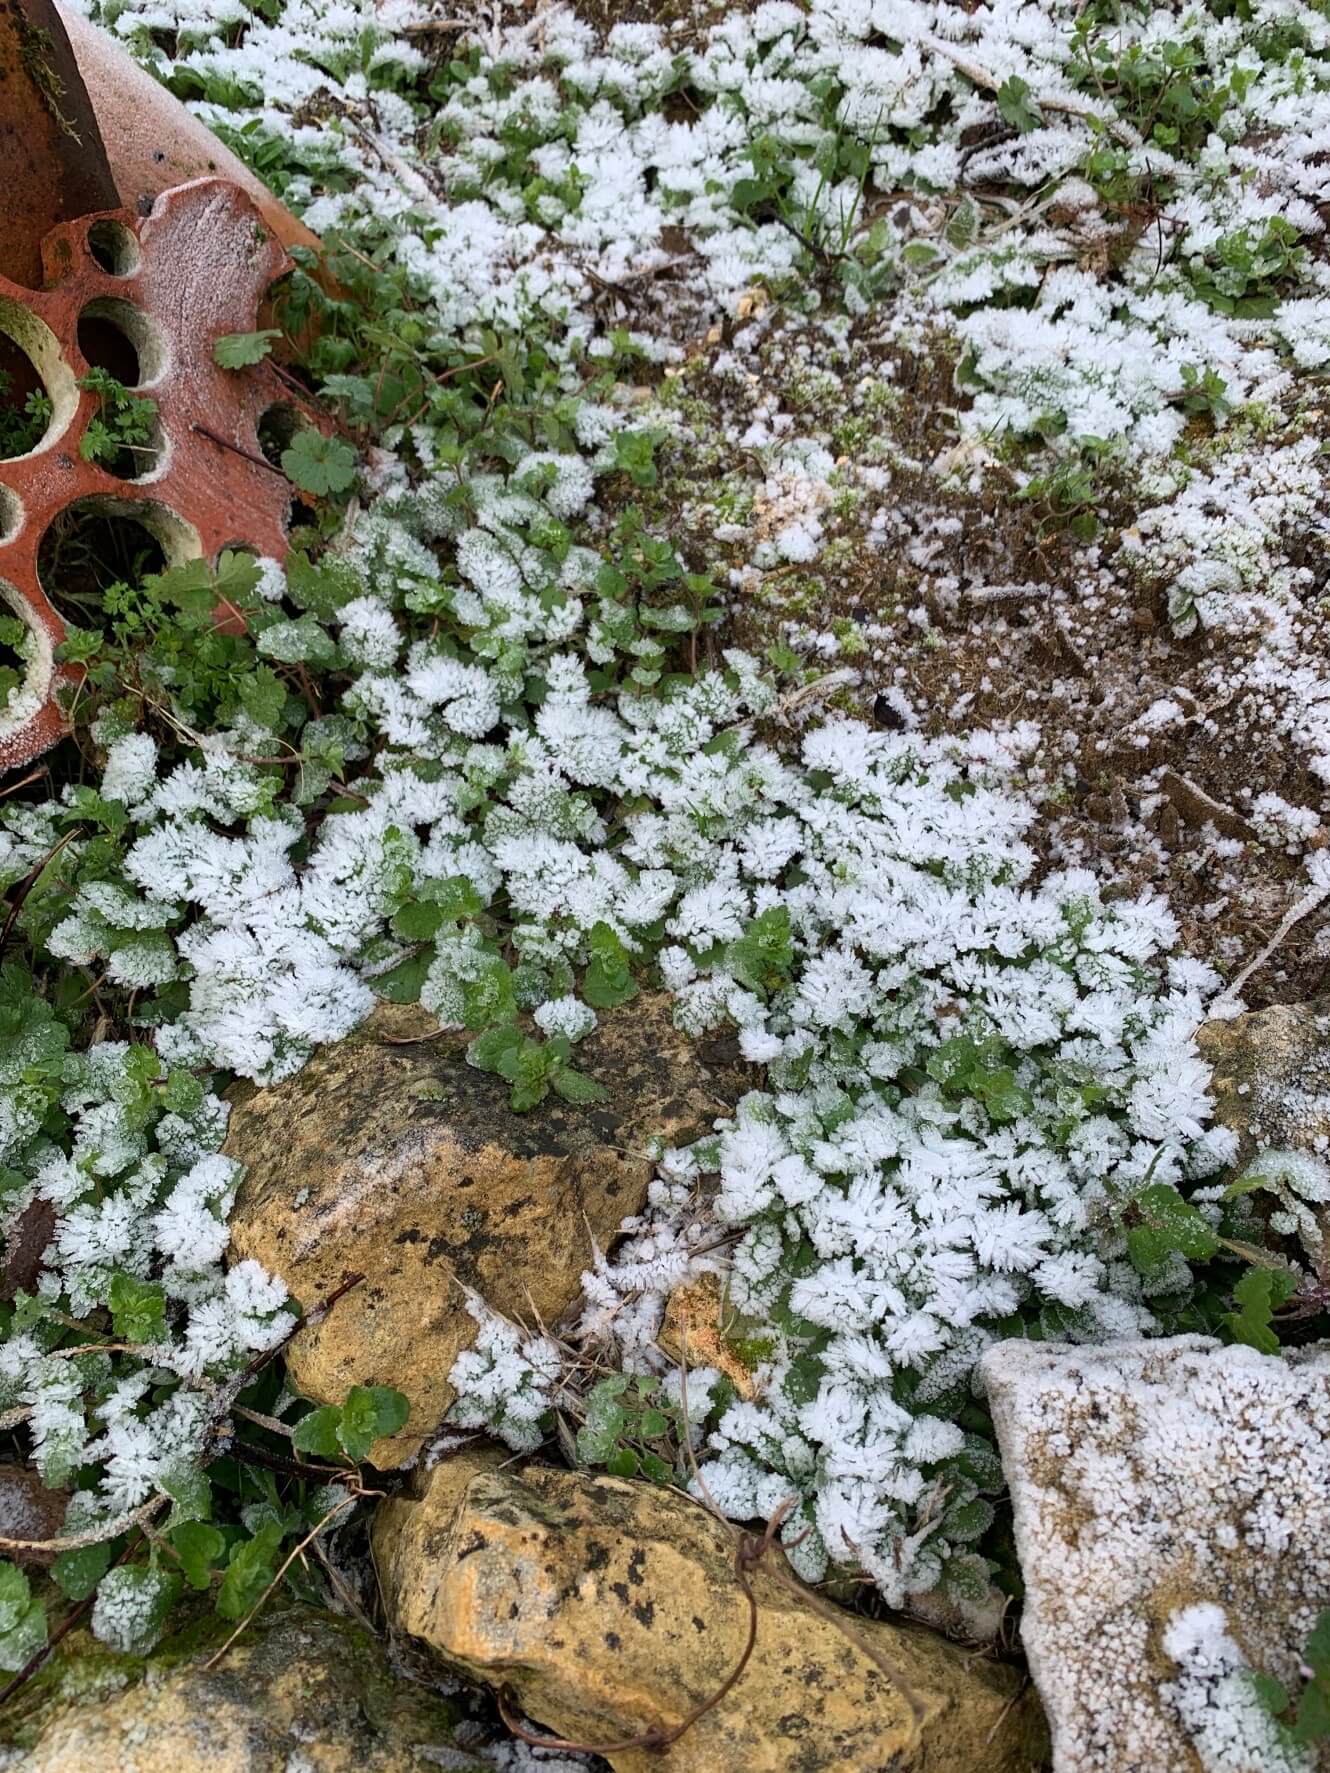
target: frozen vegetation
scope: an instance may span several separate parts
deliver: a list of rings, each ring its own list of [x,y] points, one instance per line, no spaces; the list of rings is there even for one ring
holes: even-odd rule
[[[1237,1140],[1216,1126],[1194,1030],[1260,946],[1221,922],[1261,862],[1265,932],[1298,900],[1312,935],[1330,889],[1321,819],[1330,784],[1324,573],[1303,543],[1326,529],[1321,375],[1330,363],[1330,274],[1323,242],[1330,132],[1330,17],[1290,0],[1151,9],[1096,0],[822,0],[601,30],[563,6],[496,7],[459,26],[405,3],[106,0],[92,11],[330,242],[343,294],[332,302],[299,270],[289,315],[322,314],[306,367],[359,450],[359,475],[331,473],[286,570],[236,555],[108,595],[105,633],[75,633],[90,672],[74,767],[0,803],[0,885],[26,885],[0,1007],[0,1183],[11,1246],[46,1232],[6,1308],[0,1400],[49,1484],[77,1483],[72,1524],[90,1539],[67,1593],[98,1591],[92,1628],[121,1647],[152,1640],[181,1584],[173,1570],[105,1569],[126,1522],[167,1494],[188,1581],[221,1567],[232,1618],[263,1589],[283,1539],[320,1519],[248,1497],[238,1541],[206,1525],[206,1472],[255,1363],[296,1321],[281,1281],[224,1257],[239,1167],[221,1153],[231,1080],[281,1081],[386,998],[420,1002],[536,1115],[546,1094],[591,1101],[576,1044],[647,982],[665,986],[688,1033],[734,1030],[756,1086],[698,1145],[662,1154],[649,1209],[585,1279],[584,1313],[560,1343],[489,1316],[458,1368],[455,1419],[531,1451],[585,1392],[587,1367],[666,1375],[656,1338],[670,1289],[711,1269],[746,1323],[754,1398],[700,1370],[676,1474],[744,1522],[798,1499],[782,1530],[801,1574],[863,1570],[892,1608],[936,1591],[977,1610],[1010,1569],[993,1512],[1002,1478],[972,1374],[985,1349],[1008,1335],[1093,1343],[1270,1320],[1236,1291],[1264,1237],[1291,1292],[1318,1259],[1326,1164],[1290,1162],[1275,1227],[1220,1182]],[[1070,598],[1104,649],[1081,661],[1140,770],[1121,854],[1084,844],[1063,811],[1073,782],[1108,764],[1098,733],[1002,694],[1004,617],[984,682],[928,678],[950,645],[938,608]],[[1277,742],[1284,771],[1207,798],[1183,914],[1161,893],[1169,734],[1232,735],[1230,705]],[[1253,1689],[1222,1624],[1195,1608],[1170,1626],[1177,1708],[1207,1766],[1234,1766],[1214,1695],[1251,1710]],[[1192,677],[1124,713],[1113,612],[1147,594]],[[960,538],[990,529],[994,503],[1024,512],[1049,571],[967,569]],[[936,363],[928,449],[903,442],[904,359]],[[17,1585],[0,1649],[17,1668],[46,1627]],[[1303,1764],[1259,1707],[1242,1726],[1278,1770]],[[218,594],[248,615],[247,639],[210,631]],[[899,559],[914,576],[874,606],[870,583]]]

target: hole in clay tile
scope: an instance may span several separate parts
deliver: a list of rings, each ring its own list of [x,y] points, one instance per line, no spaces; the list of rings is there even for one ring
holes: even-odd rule
[[[165,364],[165,351],[156,327],[142,311],[121,298],[99,298],[85,305],[78,320],[78,345],[92,372],[107,374],[124,390],[134,391],[130,398],[115,389],[96,388],[99,403],[80,444],[80,454],[120,480],[143,480],[159,467],[165,442],[154,403],[136,391],[150,385]]]
[[[127,388],[137,387],[140,379],[139,355],[131,340],[115,322],[106,317],[84,313],[78,323],[78,338],[79,348],[90,368],[104,370]]]
[[[79,349],[91,369],[102,369],[127,388],[137,387],[141,379],[140,357],[136,344],[123,324],[123,318],[111,312],[112,301],[104,299],[87,305],[80,314],[77,331]]]
[[[77,336],[80,350],[90,366],[106,370],[126,387],[147,386],[156,380],[165,366],[167,354],[162,336],[155,322],[140,308],[120,297],[99,297],[86,304],[80,313]]]
[[[96,457],[97,464],[116,479],[128,481],[141,481],[155,474],[161,464],[165,441],[165,435],[159,421],[154,416],[147,428],[145,436],[123,447],[105,451]]]
[[[11,458],[27,454],[39,444],[48,427],[50,415],[50,402],[43,382],[34,364],[20,346],[6,334],[0,332],[0,457]]]
[[[297,432],[306,427],[296,408],[289,403],[279,402],[267,407],[259,417],[256,428],[257,442],[264,457],[275,466],[279,466],[282,453],[291,443]]]
[[[31,718],[49,689],[53,658],[50,642],[44,631],[34,621],[17,589],[6,580],[0,578],[0,736]]]
[[[29,653],[31,644],[32,630],[19,616],[0,612],[0,722],[14,718],[20,711],[15,705],[29,677],[30,666]]]
[[[6,541],[16,534],[21,525],[23,516],[23,507],[17,495],[7,486],[0,484],[0,541]]]
[[[53,518],[38,547],[37,572],[43,591],[65,619],[82,627],[100,628],[104,622],[103,599],[108,588],[115,584],[138,585],[145,576],[198,553],[198,538],[194,531],[165,507],[151,502],[96,496],[77,501]]]
[[[120,222],[104,217],[90,225],[87,236],[87,246],[92,257],[101,269],[113,276],[129,276],[137,269],[140,257],[138,241],[130,230]]]
[[[60,436],[77,407],[77,390],[72,372],[64,360],[57,338],[43,322],[18,302],[0,296],[0,458],[12,459],[29,454]]]

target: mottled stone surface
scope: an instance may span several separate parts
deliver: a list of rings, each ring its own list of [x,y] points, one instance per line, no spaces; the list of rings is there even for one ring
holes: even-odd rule
[[[571,1740],[603,1745],[625,1742],[650,1727],[671,1728],[720,1688],[741,1657],[751,1614],[735,1572],[734,1540],[719,1522],[678,1490],[527,1465],[521,1472],[439,1470],[419,1499],[399,1498],[380,1507],[373,1530],[376,1562],[389,1614],[398,1628],[430,1644],[452,1664],[493,1685],[511,1684],[528,1715]],[[927,1769],[957,1773],[1026,1773],[1042,1765],[1047,1738],[1032,1694],[1015,1671],[960,1651],[923,1628],[889,1625],[814,1606],[800,1585],[763,1562],[750,1578],[759,1609],[754,1655],[734,1687],[674,1744],[661,1750],[623,1748],[606,1756],[619,1773],[877,1773]]]
[[[358,1626],[313,1609],[277,1605],[210,1671],[203,1665],[229,1629],[225,1621],[207,1621],[207,1647],[166,1648],[145,1665],[109,1652],[80,1632],[61,1648],[31,1751],[2,1764],[31,1773],[437,1773],[440,1765],[461,1770],[483,1765],[452,1744],[456,1712],[449,1702],[394,1675],[380,1646]],[[13,1718],[2,1736],[14,1740]]]
[[[233,1260],[251,1256],[279,1275],[307,1308],[319,1303],[350,1271],[367,1277],[318,1324],[298,1335],[287,1356],[294,1384],[317,1401],[340,1402],[353,1384],[393,1384],[408,1396],[412,1413],[402,1434],[376,1444],[370,1459],[383,1467],[402,1463],[438,1425],[455,1396],[446,1375],[476,1330],[465,1304],[469,1288],[512,1317],[551,1324],[575,1299],[595,1241],[604,1247],[626,1216],[641,1210],[653,1167],[646,1148],[654,1136],[683,1141],[700,1135],[744,1086],[725,1048],[698,1046],[673,1028],[666,997],[653,994],[609,1013],[578,1049],[578,1066],[607,1087],[607,1101],[579,1108],[552,1096],[527,1114],[512,1113],[507,1082],[466,1065],[464,1038],[428,1038],[436,1025],[419,1011],[379,1010],[356,1036],[320,1051],[297,1076],[272,1089],[239,1093],[225,1149],[248,1167],[231,1223]]]
[[[705,1272],[693,1282],[676,1288],[670,1295],[656,1341],[661,1350],[674,1361],[690,1368],[712,1366],[731,1382],[739,1398],[749,1399],[755,1394],[754,1370],[772,1351],[771,1334],[762,1335],[762,1327],[743,1318],[729,1302],[719,1277]]]
[[[1011,1491],[1016,1539],[1026,1591],[1021,1635],[1053,1730],[1056,1773],[1202,1773],[1195,1716],[1222,1737],[1242,1721],[1228,1716],[1233,1690],[1182,1688],[1183,1673],[1163,1642],[1184,1611],[1217,1604],[1246,1663],[1297,1687],[1297,1653],[1320,1609],[1330,1604],[1330,1355],[1314,1349],[1280,1360],[1199,1336],[1089,1348],[1011,1341],[990,1350],[981,1365]],[[1224,1764],[1255,1770],[1241,1755]]]
[[[1213,1020],[1202,1025],[1196,1037],[1199,1051],[1215,1072],[1211,1090],[1215,1103],[1215,1119],[1239,1136],[1238,1163],[1245,1164],[1259,1148],[1290,1149],[1330,1158],[1330,998],[1291,1006],[1279,1005],[1226,1020]]]

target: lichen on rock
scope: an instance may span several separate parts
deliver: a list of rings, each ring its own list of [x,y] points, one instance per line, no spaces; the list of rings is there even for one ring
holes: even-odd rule
[[[1330,1156],[1330,998],[1299,1004],[1280,1004],[1231,1018],[1206,1021],[1197,1032],[1197,1046],[1213,1072],[1212,1092],[1215,1120],[1239,1136],[1238,1163],[1246,1162],[1259,1148],[1297,1149],[1324,1157]]]
[[[475,1293],[517,1318],[552,1324],[576,1298],[596,1245],[609,1243],[624,1218],[641,1210],[652,1173],[649,1142],[697,1136],[741,1085],[724,1049],[701,1049],[673,1027],[665,996],[648,996],[605,1018],[580,1049],[579,1064],[609,1092],[602,1103],[578,1107],[555,1099],[531,1115],[512,1112],[505,1080],[466,1065],[464,1042],[444,1035],[424,1012],[381,1008],[356,1035],[319,1053],[298,1076],[268,1090],[239,1092],[225,1149],[248,1170],[231,1223],[231,1260],[256,1258],[311,1308],[354,1272],[365,1276],[321,1322],[299,1333],[287,1357],[293,1383],[318,1402],[340,1402],[353,1384],[392,1384],[407,1396],[412,1412],[402,1433],[374,1445],[371,1462],[389,1467],[406,1461],[437,1426],[455,1397],[448,1371],[477,1331],[466,1301]]]
[[[380,1646],[360,1627],[316,1608],[278,1604],[212,1667],[209,1662],[229,1631],[224,1620],[200,1621],[146,1662],[113,1654],[81,1632],[67,1640],[41,1690],[41,1702],[17,1733],[26,1754],[0,1764],[27,1773],[436,1773],[441,1765],[460,1770],[484,1766],[454,1743],[457,1705],[394,1674]]]
[[[672,1488],[528,1466],[519,1473],[443,1465],[418,1496],[388,1501],[375,1518],[374,1547],[389,1616],[398,1629],[429,1644],[454,1666],[487,1683],[512,1686],[528,1714],[572,1740],[603,1745],[627,1743],[653,1729],[669,1732],[697,1709],[694,1723],[671,1745],[608,1750],[615,1773],[821,1773],[944,1768],[951,1773],[1030,1773],[1044,1763],[1042,1716],[1015,1669],[966,1654],[928,1631],[839,1612],[813,1600],[773,1548],[750,1569],[757,1627],[752,1656],[731,1688],[705,1711],[739,1662],[749,1633],[750,1611],[736,1571],[736,1536],[697,1502]]]

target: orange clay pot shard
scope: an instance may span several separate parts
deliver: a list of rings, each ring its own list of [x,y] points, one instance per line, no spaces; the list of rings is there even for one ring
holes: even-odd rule
[[[255,330],[261,300],[292,264],[243,190],[212,177],[168,189],[142,217],[122,208],[61,223],[42,242],[45,288],[35,292],[0,278],[0,346],[19,347],[54,409],[46,432],[32,452],[0,461],[0,597],[31,630],[27,678],[0,716],[0,772],[23,764],[53,745],[70,727],[64,707],[82,672],[52,658],[66,631],[53,603],[61,588],[39,582],[38,557],[43,537],[64,512],[132,517],[157,540],[169,564],[201,556],[212,562],[225,547],[241,546],[278,561],[285,559],[292,487],[260,451],[260,421],[281,438],[306,425],[326,430],[326,419],[294,397],[268,361],[234,371],[216,365],[212,351],[219,336]],[[96,365],[158,406],[155,447],[126,459],[123,477],[81,457],[78,446],[101,403],[77,383]]]

